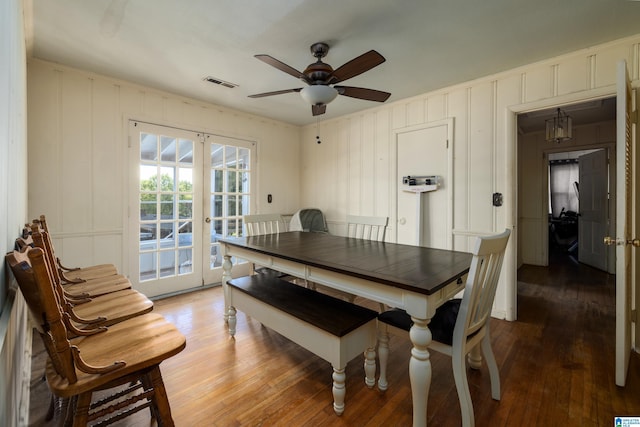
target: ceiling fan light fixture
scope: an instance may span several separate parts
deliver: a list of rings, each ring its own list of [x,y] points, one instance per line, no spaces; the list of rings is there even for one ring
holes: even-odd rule
[[[335,99],[338,95],[338,91],[332,87],[325,85],[311,85],[303,88],[300,92],[303,99],[308,103],[312,105],[325,105],[329,103]]]

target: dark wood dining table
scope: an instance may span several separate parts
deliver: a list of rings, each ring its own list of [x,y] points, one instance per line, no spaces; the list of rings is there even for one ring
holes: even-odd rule
[[[241,259],[263,266],[315,283],[405,310],[410,314],[414,323],[410,332],[413,348],[410,355],[409,372],[412,389],[414,427],[427,426],[427,400],[432,374],[428,346],[431,341],[431,334],[428,324],[436,309],[464,288],[464,276],[468,273],[472,257],[470,253],[344,237],[324,233],[296,232],[281,233],[237,238],[225,238],[220,240],[224,258],[222,279],[226,306],[228,291],[226,283],[232,276],[232,259]]]

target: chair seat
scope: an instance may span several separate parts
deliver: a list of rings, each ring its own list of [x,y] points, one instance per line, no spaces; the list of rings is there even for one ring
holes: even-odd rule
[[[158,314],[150,313],[110,326],[107,331],[86,337],[78,337],[71,340],[71,344],[78,347],[81,357],[86,363],[96,366],[106,366],[120,360],[126,362],[125,366],[111,372],[98,375],[86,373],[76,369],[77,382],[72,384],[56,372],[49,359],[47,364],[46,373],[48,383],[53,393],[61,397],[70,397],[85,392],[102,387],[121,377],[140,370],[152,367],[180,352],[186,347],[186,337],[180,333],[175,326]]]
[[[73,306],[73,311],[80,319],[95,319],[101,317],[106,319],[98,324],[102,326],[109,326],[127,319],[152,311],[154,303],[143,294],[132,289],[128,289],[103,295],[92,299],[88,302]],[[83,329],[87,326],[79,326]]]
[[[63,271],[65,277],[71,280],[88,280],[106,277],[118,274],[118,272],[115,266],[111,264],[101,264]]]
[[[85,294],[91,297],[96,297],[115,292],[131,289],[132,287],[131,283],[127,277],[123,275],[118,274],[94,279],[89,279],[80,283],[71,283],[67,284],[63,283],[64,290],[70,294],[75,295],[81,295]]]
[[[462,299],[453,299],[446,302],[436,310],[436,312],[429,324],[429,328],[432,334],[432,339],[447,345],[452,345],[453,332]],[[411,318],[404,310],[395,308],[379,314],[378,317],[379,321],[386,323],[390,325],[408,332],[413,324]]]

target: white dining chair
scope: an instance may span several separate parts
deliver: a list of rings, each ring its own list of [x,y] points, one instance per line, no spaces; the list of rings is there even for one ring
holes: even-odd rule
[[[245,235],[250,236],[272,234],[276,234],[282,232],[287,232],[287,227],[281,214],[252,214],[243,216],[243,221],[245,228]]]
[[[347,215],[346,219],[347,225],[347,237],[383,242],[385,235],[389,217],[367,216]],[[355,299],[354,295],[344,293],[344,298],[351,302]],[[380,303],[380,312],[384,312],[387,308],[386,304]]]
[[[462,423],[464,427],[474,427],[474,413],[467,380],[465,356],[468,355],[469,365],[475,369],[480,369],[483,354],[488,366],[490,377],[492,399],[500,400],[500,381],[498,367],[492,350],[490,336],[490,316],[506,247],[511,231],[507,229],[501,234],[478,238],[476,244],[462,299],[452,299],[438,308],[429,325],[432,335],[432,341],[429,348],[452,357],[452,367],[462,415]],[[378,349],[380,365],[379,389],[383,391],[387,389],[386,370],[389,352],[389,332],[406,336],[413,323],[410,316],[403,310],[393,308],[378,315]]]
[[[281,214],[250,214],[243,216],[243,222],[245,230],[245,236],[253,236],[275,234],[288,231],[284,220]],[[267,273],[280,275],[280,273],[266,267],[262,267],[252,264],[251,269],[251,274],[256,273]]]
[[[388,217],[366,216],[347,215],[346,219],[347,223],[347,237],[364,239],[376,241],[384,241],[384,239],[388,222]]]

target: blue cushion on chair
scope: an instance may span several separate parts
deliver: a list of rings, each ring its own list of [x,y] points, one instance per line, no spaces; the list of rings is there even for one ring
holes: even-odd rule
[[[434,316],[429,324],[429,328],[432,334],[432,339],[447,345],[452,345],[453,332],[462,299],[453,299],[448,301],[438,308]],[[409,331],[413,323],[409,315],[403,310],[395,308],[384,312],[378,315],[378,319],[383,322],[404,330]]]

